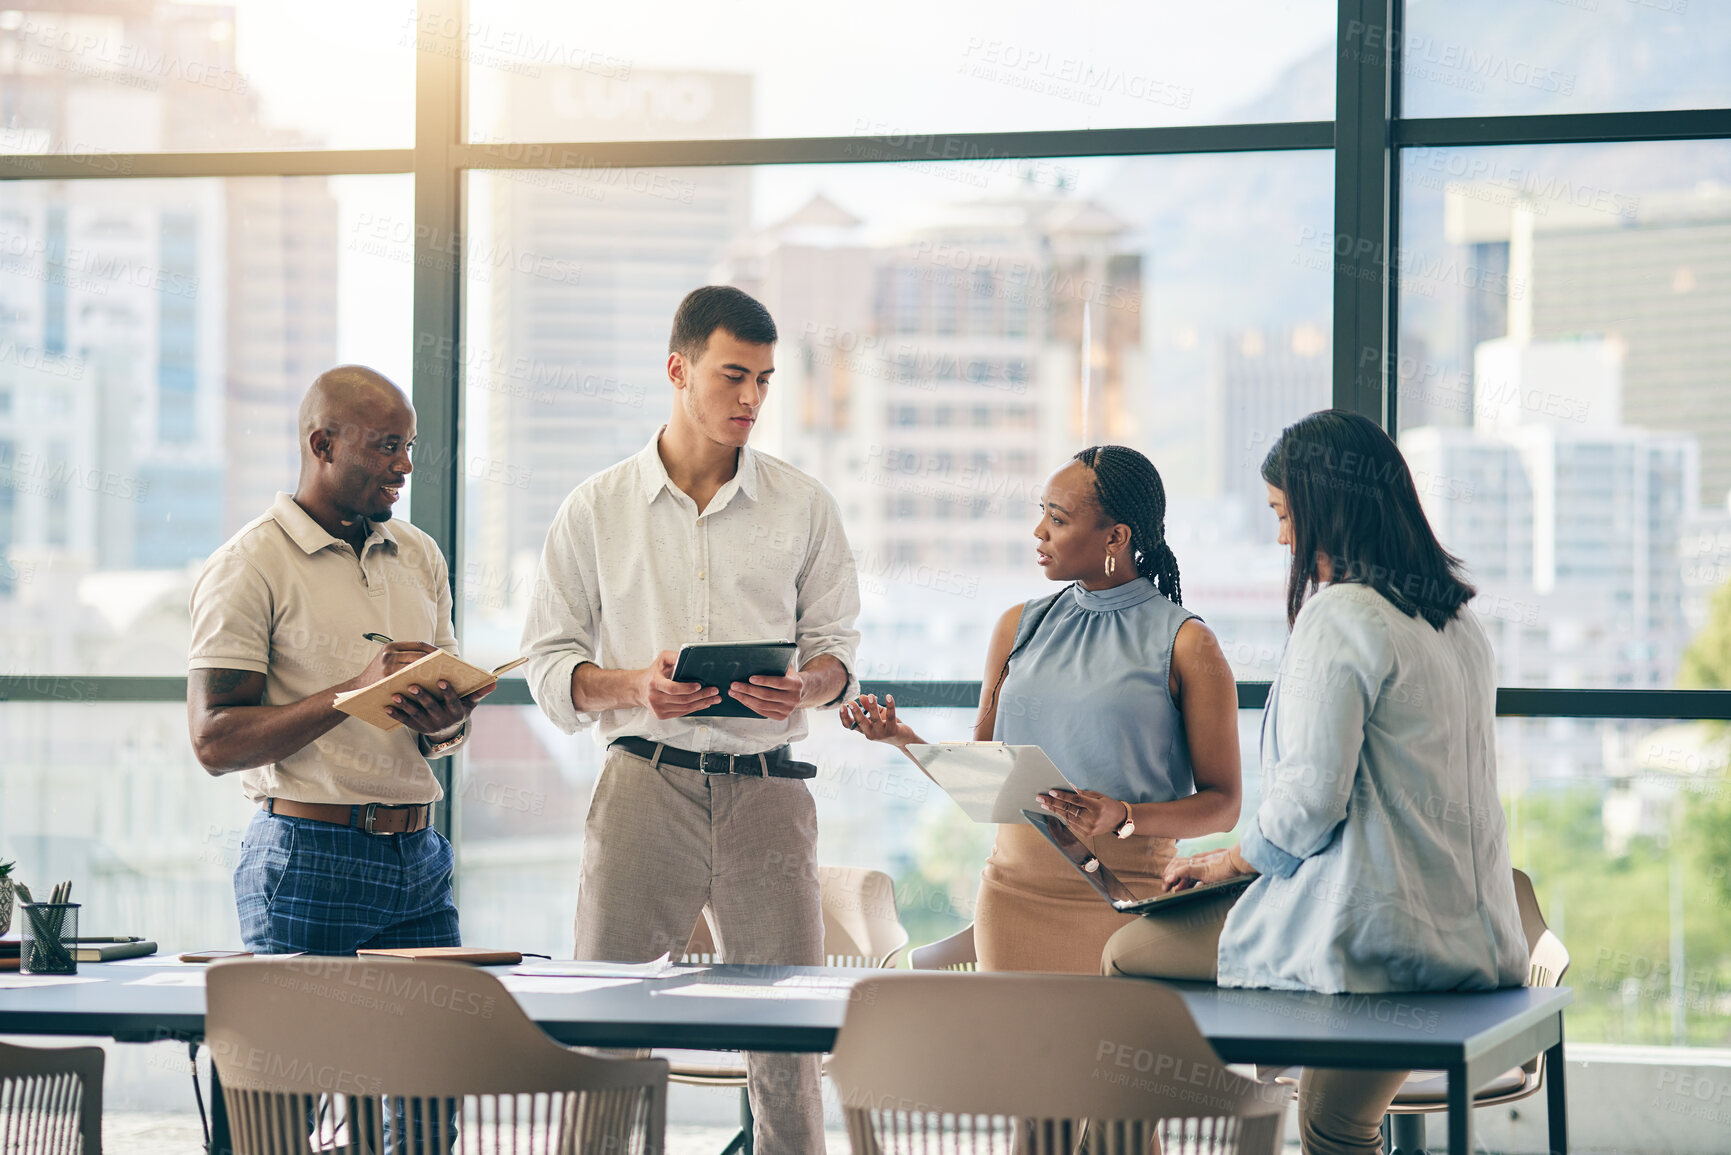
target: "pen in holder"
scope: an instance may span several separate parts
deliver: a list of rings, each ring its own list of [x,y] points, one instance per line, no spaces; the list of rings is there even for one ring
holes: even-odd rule
[[[29,902],[19,904],[23,914],[21,929],[20,974],[69,975],[77,973],[77,960],[74,952],[78,929],[78,912],[81,904],[65,902]]]

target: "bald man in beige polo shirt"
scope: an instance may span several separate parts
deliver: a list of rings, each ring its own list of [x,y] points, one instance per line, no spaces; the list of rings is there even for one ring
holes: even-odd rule
[[[335,694],[364,686],[438,648],[457,653],[446,561],[430,536],[391,515],[408,473],[416,426],[413,408],[397,386],[371,369],[343,365],[318,377],[302,402],[299,425],[301,464],[298,486],[212,554],[193,589],[188,689],[189,728],[196,756],[212,776],[240,772],[245,795],[260,806],[243,839],[234,881],[244,945],[258,953],[352,954],[359,948],[459,945],[458,919],[451,891],[452,847],[431,825],[431,806],[443,793],[428,763],[465,739],[470,710],[491,688],[461,698],[445,683],[412,687],[390,708],[404,727],[388,732],[335,710]]]

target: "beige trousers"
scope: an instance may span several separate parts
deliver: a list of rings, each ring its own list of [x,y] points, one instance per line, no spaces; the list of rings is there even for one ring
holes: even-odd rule
[[[728,963],[816,966],[824,962],[821,900],[817,881],[815,804],[804,781],[739,775],[711,775],[648,761],[616,747],[609,750],[586,819],[575,927],[576,958],[636,962],[682,953],[705,906],[710,910],[719,955]],[[820,1055],[746,1052],[748,1091],[755,1120],[754,1145],[759,1155],[821,1155],[824,1151]]]
[[[1102,954],[1102,967],[1105,974],[1211,982],[1217,979],[1218,944],[1226,916],[1238,894],[1199,899],[1166,912],[1143,916],[1113,935]],[[1299,1099],[1300,1134],[1304,1155],[1374,1155],[1381,1150],[1380,1121],[1409,1072],[1305,1068],[1300,1078]]]

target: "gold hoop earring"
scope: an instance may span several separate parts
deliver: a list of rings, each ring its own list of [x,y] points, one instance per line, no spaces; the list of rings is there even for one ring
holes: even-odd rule
[[[1115,571],[1115,555],[1107,554],[1105,561],[1104,568],[1106,576],[1112,576]]]

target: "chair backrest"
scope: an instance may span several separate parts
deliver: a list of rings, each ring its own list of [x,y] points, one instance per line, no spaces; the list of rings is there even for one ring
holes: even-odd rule
[[[1527,985],[1533,987],[1558,987],[1570,963],[1570,955],[1561,940],[1547,929],[1542,934],[1531,954],[1529,974]]]
[[[459,963],[416,960],[299,957],[232,961],[213,965],[207,976],[206,1039],[223,1086],[237,1154],[306,1150],[308,1126],[315,1113],[328,1113],[345,1121],[347,1150],[383,1149],[384,1118],[402,1111],[430,1150],[447,1149],[453,1120],[468,1144],[538,1140],[551,1151],[660,1152],[663,1145],[668,1064],[660,1059],[620,1060],[582,1054],[553,1043],[526,1015],[495,976]]]
[[[1513,873],[1514,887],[1525,936],[1531,953],[1537,946],[1540,938],[1548,929],[1530,877],[1518,868]]]
[[[896,957],[910,939],[898,916],[892,878],[880,870],[855,867],[821,866],[817,869],[823,912],[826,965],[876,968],[893,966]]]
[[[1513,871],[1514,887],[1529,948],[1530,965],[1527,985],[1535,987],[1553,987],[1558,985],[1569,964],[1570,958],[1568,951],[1558,936],[1549,931],[1538,902],[1534,888],[1528,875],[1517,869]]]
[[[893,882],[884,872],[867,868],[821,866],[817,868],[823,913],[825,965],[841,967],[889,968],[910,939],[896,910]],[[700,914],[684,953],[684,961],[699,964],[721,962],[707,916]]]
[[[22,1047],[0,1043],[0,1150],[10,1155],[101,1155],[101,1115],[103,1096],[104,1051],[95,1047],[57,1048]]]
[[[1197,1029],[1177,992],[1155,982],[1065,975],[901,973],[866,978],[854,988],[828,1071],[837,1086],[854,1151],[925,1151],[946,1132],[1014,1145],[1031,1155],[1070,1155],[1077,1150],[1105,1155],[1145,1155],[1157,1133],[1167,1149],[1271,1155],[1279,1142],[1288,1089],[1258,1084],[1227,1069]]]
[[[1548,929],[1530,877],[1518,868],[1513,873],[1514,886],[1525,934],[1529,944],[1529,968],[1526,985],[1530,987],[1556,987],[1570,963],[1569,953],[1559,937]],[[1538,1085],[1542,1086],[1544,1075],[1543,1055],[1522,1063],[1522,1069],[1538,1076]]]
[[[970,924],[948,937],[915,949],[910,954],[910,964],[913,970],[977,971],[978,967],[974,936],[974,925]]]

